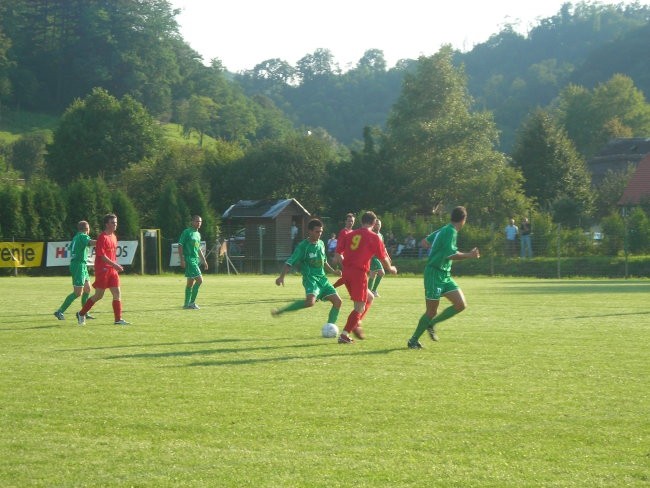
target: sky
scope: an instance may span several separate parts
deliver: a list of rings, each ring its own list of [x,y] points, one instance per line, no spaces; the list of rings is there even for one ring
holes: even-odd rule
[[[170,0],[173,8],[182,9],[177,18],[183,38],[193,49],[201,54],[206,64],[217,57],[228,71],[235,72],[252,69],[262,61],[278,58],[294,66],[298,60],[320,48],[327,49],[333,54],[335,62],[345,71],[354,67],[368,49],[382,50],[389,69],[400,59],[416,59],[421,55],[429,56],[435,54],[443,44],[450,44],[457,49],[468,52],[476,44],[484,42],[507,25],[513,25],[516,31],[525,34],[542,19],[557,14],[565,0],[442,0],[329,0],[316,2],[312,0]],[[632,3],[628,1],[613,0],[607,4]]]

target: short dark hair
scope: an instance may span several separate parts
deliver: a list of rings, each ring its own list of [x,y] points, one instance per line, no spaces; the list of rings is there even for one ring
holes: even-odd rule
[[[451,222],[456,223],[463,221],[467,216],[467,212],[464,206],[457,206],[452,210],[451,215]]]
[[[377,217],[375,213],[371,211],[367,211],[362,215],[361,220],[361,221],[363,225],[372,224],[376,221]]]
[[[319,219],[315,218],[313,219],[311,219],[308,223],[308,230],[312,230],[316,227],[323,227],[323,225],[321,221]]]
[[[117,216],[113,213],[107,213],[103,218],[103,224],[106,225],[109,221],[113,219],[117,219]]]

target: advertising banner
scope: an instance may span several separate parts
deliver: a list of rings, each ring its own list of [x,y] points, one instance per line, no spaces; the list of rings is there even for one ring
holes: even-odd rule
[[[56,242],[47,242],[47,267],[64,266],[69,266],[70,261],[69,246],[71,241],[60,241]],[[134,258],[138,247],[138,240],[133,241],[118,241],[118,246],[116,252],[118,263],[123,266],[132,264]],[[95,257],[95,246],[89,248],[88,266],[93,266]]]
[[[44,250],[44,242],[0,242],[0,267],[18,268],[37,267],[41,266]]]
[[[180,258],[178,252],[178,243],[171,243],[171,252],[169,266],[172,267],[172,266],[179,267],[180,265]],[[207,247],[206,241],[201,241],[201,248],[205,256]]]

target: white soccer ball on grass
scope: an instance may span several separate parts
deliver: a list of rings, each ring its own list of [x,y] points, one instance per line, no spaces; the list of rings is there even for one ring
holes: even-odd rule
[[[339,330],[336,324],[330,323],[326,323],[322,328],[322,336],[325,338],[334,338],[338,336]]]

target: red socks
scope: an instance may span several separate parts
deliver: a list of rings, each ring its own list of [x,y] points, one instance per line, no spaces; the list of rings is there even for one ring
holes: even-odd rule
[[[120,300],[113,300],[112,302],[112,306],[114,313],[115,321],[119,321],[122,317],[122,305]]]
[[[91,309],[95,302],[90,298],[89,298],[83,306],[79,313],[80,315],[84,315]]]
[[[361,314],[355,310],[351,310],[353,311],[349,314],[344,330],[347,334],[351,333],[358,325],[361,317]]]

